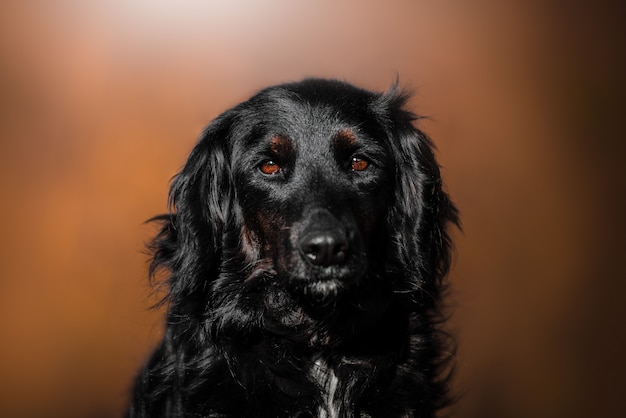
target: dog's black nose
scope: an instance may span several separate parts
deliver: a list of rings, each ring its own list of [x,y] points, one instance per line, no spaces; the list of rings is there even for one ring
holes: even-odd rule
[[[347,238],[344,233],[337,231],[315,231],[306,235],[302,240],[300,244],[301,251],[305,258],[314,265],[323,266],[329,266],[343,264],[347,257],[350,245]]]

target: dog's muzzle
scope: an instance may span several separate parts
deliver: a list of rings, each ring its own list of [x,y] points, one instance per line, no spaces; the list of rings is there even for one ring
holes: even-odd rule
[[[321,306],[331,303],[335,303],[337,296],[345,290],[362,275],[365,269],[358,261],[362,258],[356,256],[359,252],[362,245],[360,236],[354,223],[344,219],[340,220],[324,208],[310,212],[305,221],[296,245],[299,253],[300,263],[303,268],[298,283],[300,289],[314,305]]]

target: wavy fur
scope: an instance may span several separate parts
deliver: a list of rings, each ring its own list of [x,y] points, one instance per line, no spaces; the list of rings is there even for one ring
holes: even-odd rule
[[[167,318],[164,338],[137,378],[127,417],[431,417],[447,402],[446,354],[449,350],[440,331],[440,298],[450,261],[450,240],[446,230],[448,223],[458,223],[457,211],[445,192],[430,139],[412,125],[417,118],[405,109],[408,95],[395,86],[384,94],[374,93],[332,80],[311,79],[268,88],[221,115],[206,128],[179,174],[173,180],[170,192],[171,213],[154,218],[162,227],[150,246],[153,256],[150,273],[165,272]],[[311,254],[305,241],[342,242],[347,251]],[[258,170],[267,162],[278,165],[277,174],[265,174]],[[352,157],[365,160],[369,167],[351,166]]]

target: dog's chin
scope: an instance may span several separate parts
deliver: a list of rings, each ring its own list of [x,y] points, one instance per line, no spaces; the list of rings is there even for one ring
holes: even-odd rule
[[[304,307],[309,307],[319,311],[325,311],[334,309],[343,298],[357,287],[365,274],[365,266],[336,266],[328,268],[317,268],[313,269],[301,266],[297,266],[290,272],[283,270],[283,274],[278,275],[283,277],[290,292]]]
[[[312,307],[321,309],[324,308],[334,308],[337,301],[345,291],[345,284],[342,280],[334,279],[326,279],[311,282],[304,285],[301,290],[304,301]]]

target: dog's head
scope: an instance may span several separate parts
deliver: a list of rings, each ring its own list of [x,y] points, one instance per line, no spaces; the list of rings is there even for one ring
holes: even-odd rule
[[[154,243],[153,269],[165,267],[171,271],[168,296],[178,315],[214,310],[216,317],[236,308],[241,323],[258,322],[268,309],[279,309],[284,317],[295,306],[321,311],[343,301],[364,310],[372,300],[381,310],[400,294],[404,301],[428,309],[437,298],[440,282],[449,265],[449,240],[444,228],[449,221],[456,222],[456,211],[444,190],[429,139],[411,124],[416,118],[403,108],[408,96],[393,88],[385,94],[372,93],[338,81],[311,79],[268,88],[219,116],[205,130],[183,169],[173,180],[170,196],[174,214],[161,218],[166,224]]]

